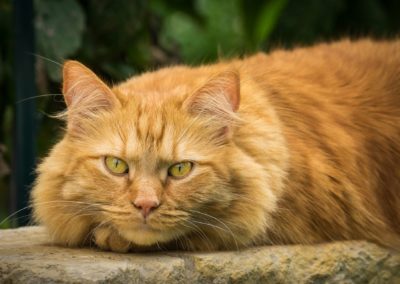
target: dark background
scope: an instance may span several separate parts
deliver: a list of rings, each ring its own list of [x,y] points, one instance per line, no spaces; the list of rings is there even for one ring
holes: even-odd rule
[[[261,50],[265,51],[279,47],[290,48],[294,46],[311,44],[315,42],[351,37],[393,38],[400,33],[400,1],[396,0],[201,0],[118,0],[112,1],[80,0],[34,0],[35,54],[22,54],[35,58],[36,97],[27,100],[34,100],[36,110],[32,123],[36,131],[36,141],[18,141],[24,145],[35,145],[37,161],[46,154],[59,137],[62,123],[48,116],[62,110],[65,106],[60,92],[61,88],[60,64],[67,58],[77,59],[87,65],[110,84],[123,80],[140,72],[178,63],[193,64],[205,63],[221,58],[241,56]],[[15,89],[16,36],[15,31],[15,1],[0,0],[0,222],[12,212],[10,203],[12,167],[15,159],[15,113],[18,105],[28,102],[16,100]],[[0,228],[13,226],[13,222],[6,220],[0,224]]]

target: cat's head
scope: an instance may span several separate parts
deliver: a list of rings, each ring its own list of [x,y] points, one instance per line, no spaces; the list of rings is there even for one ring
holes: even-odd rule
[[[67,107],[65,114],[67,125],[64,137],[55,147],[39,168],[39,175],[32,197],[36,219],[47,226],[56,242],[72,245],[81,244],[89,240],[96,229],[103,227],[110,228],[135,245],[146,246],[171,242],[182,242],[192,248],[210,248],[243,246],[254,240],[265,225],[266,219],[264,208],[274,201],[267,191],[253,192],[254,183],[259,183],[261,169],[235,143],[233,137],[241,122],[238,112],[240,97],[240,80],[238,74],[232,71],[223,71],[203,76],[186,75],[189,78],[174,81],[174,68],[164,70],[157,75],[147,74],[117,86],[111,89],[87,68],[74,60],[64,64],[64,79],[63,92]]]

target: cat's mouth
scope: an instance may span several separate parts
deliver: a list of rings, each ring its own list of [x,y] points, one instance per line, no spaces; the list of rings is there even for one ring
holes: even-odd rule
[[[135,227],[136,232],[137,231],[152,232],[160,232],[160,230],[153,227],[146,222],[142,222],[144,223],[141,223]]]
[[[162,243],[170,241],[176,236],[168,230],[163,230],[153,227],[147,223],[141,223],[134,226],[126,226],[118,228],[119,233],[126,239],[138,245],[143,246],[150,246],[158,243]]]

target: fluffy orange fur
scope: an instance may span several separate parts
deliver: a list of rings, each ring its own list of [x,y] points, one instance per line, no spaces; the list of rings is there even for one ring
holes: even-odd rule
[[[64,136],[38,168],[38,178],[32,194],[35,219],[47,227],[55,243],[72,246],[94,243],[101,248],[116,251],[164,248],[199,250],[234,249],[261,244],[306,244],[337,240],[364,239],[400,249],[400,41],[375,42],[364,40],[354,42],[346,40],[340,42],[296,49],[292,51],[278,50],[268,55],[260,54],[244,59],[197,67],[177,66],[143,74],[110,88],[79,62],[69,61],[64,65],[64,84],[63,91],[68,108],[66,112],[67,128]],[[104,167],[104,156],[118,157],[129,165],[129,173],[115,176]],[[168,175],[168,167],[181,161],[191,161],[194,167],[186,177],[176,179]],[[133,203],[138,197],[157,200],[160,204],[145,218]]]

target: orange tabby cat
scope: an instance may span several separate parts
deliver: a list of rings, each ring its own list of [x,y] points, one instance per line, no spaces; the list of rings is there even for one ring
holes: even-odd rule
[[[103,249],[115,251],[158,248],[174,248],[196,250],[232,249],[263,244],[308,244],[335,240],[364,239],[400,249],[400,41],[381,42],[364,41],[345,41],[286,51],[276,51],[268,55],[260,54],[244,59],[197,67],[178,66],[147,73],[110,88],[83,65],[75,61],[68,61],[64,66],[63,92],[67,106],[67,128],[64,136],[38,168],[39,176],[31,196],[36,220],[47,227],[55,243],[72,246],[94,243]]]

